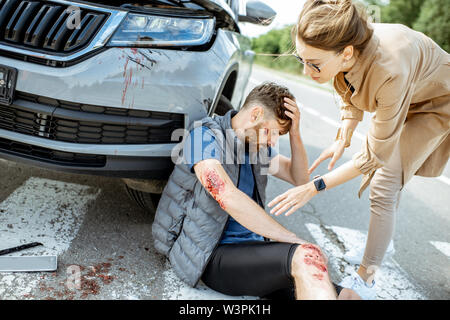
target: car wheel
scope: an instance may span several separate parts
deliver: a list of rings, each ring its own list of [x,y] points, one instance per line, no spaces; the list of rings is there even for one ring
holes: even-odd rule
[[[147,211],[151,217],[153,219],[155,215],[158,204],[161,197],[161,194],[143,192],[143,191],[136,190],[131,188],[126,184],[124,184],[128,195],[132,200],[136,202],[139,206]]]
[[[222,94],[215,109],[214,114],[221,116],[225,115],[229,110],[234,109],[233,106],[228,98],[223,95]]]

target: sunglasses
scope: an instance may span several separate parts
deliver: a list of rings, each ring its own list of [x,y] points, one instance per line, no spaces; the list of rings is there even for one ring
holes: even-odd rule
[[[321,72],[321,68],[323,68],[333,57],[337,55],[338,54],[335,54],[331,57],[326,62],[322,63],[320,67],[317,65],[309,62],[305,62],[301,57],[296,54],[293,54],[301,64],[306,65],[307,65],[311,68],[316,72],[319,73]]]

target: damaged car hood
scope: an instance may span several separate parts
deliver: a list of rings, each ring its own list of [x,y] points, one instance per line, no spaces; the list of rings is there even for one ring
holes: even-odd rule
[[[216,12],[224,12],[230,16],[233,20],[237,22],[238,18],[224,0],[190,0],[190,2],[195,3],[203,7],[209,11]]]
[[[224,0],[190,0],[190,2],[197,4],[201,6],[207,10],[211,12],[220,20],[231,28],[239,32],[238,22],[238,18],[228,5]]]
[[[223,27],[239,31],[238,22],[238,17],[224,0],[128,0],[115,0],[111,1],[103,0],[73,0],[74,2],[87,3],[94,3],[109,7],[117,7],[124,8],[124,5],[140,6],[147,5],[157,8],[165,8],[167,9],[177,7],[181,9],[188,3],[191,3],[203,8],[215,16],[219,24]]]

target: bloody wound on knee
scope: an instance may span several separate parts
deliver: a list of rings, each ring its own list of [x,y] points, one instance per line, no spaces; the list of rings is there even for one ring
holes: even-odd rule
[[[307,251],[304,258],[304,262],[308,265],[312,265],[314,266],[322,272],[327,272],[327,267],[326,267],[322,252],[319,248],[313,245],[309,244],[305,244],[301,245],[301,247],[307,250]],[[323,278],[323,274],[314,274],[313,276],[317,279],[322,280]]]
[[[222,209],[225,209],[225,206],[223,202],[220,198],[225,189],[225,183],[217,173],[215,170],[207,169],[206,170],[203,175],[204,181],[204,186],[210,193],[214,199],[218,202]]]

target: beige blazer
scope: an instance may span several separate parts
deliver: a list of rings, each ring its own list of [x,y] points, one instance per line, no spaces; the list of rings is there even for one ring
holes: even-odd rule
[[[400,147],[403,171],[403,184],[407,183],[414,175],[433,177],[441,175],[450,156],[450,55],[438,46],[433,40],[421,33],[399,24],[372,24],[375,32],[368,45],[360,55],[352,69],[344,77],[355,89],[353,95],[345,82],[343,73],[339,73],[334,80],[334,88],[342,98],[341,119],[362,119],[365,111],[375,113],[371,121],[370,129],[361,151],[353,156],[354,165],[364,174],[359,193],[359,197],[369,184],[376,170],[384,165],[389,159],[394,148]]]

